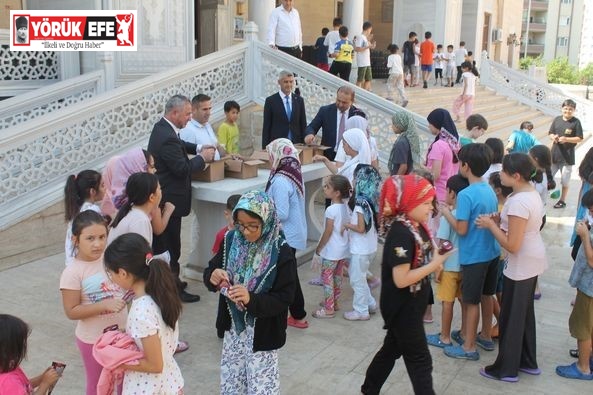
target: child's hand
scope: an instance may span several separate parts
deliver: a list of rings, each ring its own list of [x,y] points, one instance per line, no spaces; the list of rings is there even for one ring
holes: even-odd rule
[[[102,303],[102,307],[108,312],[113,313],[118,313],[126,307],[126,303],[123,299],[113,298],[109,298],[111,299],[106,299],[101,302]]]
[[[589,232],[589,230],[586,223],[583,221],[578,221],[576,225],[576,234],[582,238],[580,239],[586,239]]]
[[[46,369],[42,375],[41,380],[41,384],[40,386],[44,385],[48,388],[50,388],[54,386],[57,382],[60,377],[58,373],[54,368],[50,367]]]
[[[163,213],[166,214],[170,213],[172,214],[175,209],[175,205],[173,203],[169,202],[165,202],[163,210]]]
[[[225,270],[217,268],[212,273],[210,279],[210,283],[215,286],[216,286],[222,281],[226,281],[230,282],[230,280],[228,274]]]
[[[495,223],[493,219],[490,215],[484,214],[479,216],[478,216],[475,221],[476,226],[479,228],[484,229],[488,229],[494,225],[495,225]]]
[[[347,229],[347,228],[345,224],[343,225],[342,226],[340,232],[341,237]]]
[[[229,293],[229,297],[234,303],[246,305],[250,302],[250,295],[248,290],[243,285],[237,284],[239,285],[234,285],[230,288]]]
[[[325,156],[317,154],[312,158],[313,162],[324,162],[329,160],[325,157]]]
[[[446,203],[440,202],[439,201],[438,210],[441,214],[443,214],[449,212],[450,214],[450,209],[448,205]]]

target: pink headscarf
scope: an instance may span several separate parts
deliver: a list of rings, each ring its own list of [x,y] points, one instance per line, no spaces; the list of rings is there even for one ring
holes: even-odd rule
[[[125,186],[130,175],[139,172],[146,172],[148,164],[142,148],[133,148],[122,155],[111,158],[108,162],[103,172],[103,178],[105,186],[105,194],[101,205],[101,209],[104,214],[114,216],[121,205],[122,200],[125,196]]]

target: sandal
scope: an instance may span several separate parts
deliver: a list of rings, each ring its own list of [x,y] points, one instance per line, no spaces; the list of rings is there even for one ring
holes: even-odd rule
[[[564,201],[560,200],[553,206],[553,207],[557,209],[564,208],[566,207],[566,203]]]
[[[322,308],[312,313],[313,317],[321,319],[326,318],[334,318],[335,316],[335,311],[331,311],[324,309],[326,308]]]
[[[287,325],[290,326],[300,329],[305,329],[309,327],[309,325],[307,321],[305,320],[297,320],[295,319],[291,316],[290,315],[287,319]]]
[[[180,340],[179,340],[176,347],[174,354],[178,354],[186,351],[189,349],[189,345],[187,342]]]

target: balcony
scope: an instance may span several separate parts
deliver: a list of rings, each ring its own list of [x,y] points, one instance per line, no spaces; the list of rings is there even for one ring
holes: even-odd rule
[[[538,55],[543,53],[544,51],[544,44],[528,44],[527,53],[530,56],[538,56]],[[521,53],[525,53],[525,44],[521,44],[521,50],[520,48]]]
[[[546,30],[546,23],[541,23],[533,22],[529,24],[529,31],[532,32],[545,32]],[[527,23],[525,20],[522,24],[522,31],[526,31],[527,29]]]

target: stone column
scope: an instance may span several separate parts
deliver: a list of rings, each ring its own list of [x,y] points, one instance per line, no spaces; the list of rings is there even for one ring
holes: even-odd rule
[[[253,21],[258,26],[259,30],[258,36],[260,41],[267,43],[268,20],[272,11],[275,7],[275,0],[249,0],[248,5],[248,17],[249,21]]]
[[[362,26],[364,22],[364,0],[343,0],[343,25],[349,28],[349,39],[353,40],[355,36],[360,34],[362,31]],[[356,83],[357,73],[356,55],[353,62],[352,69],[350,76],[350,82]]]

